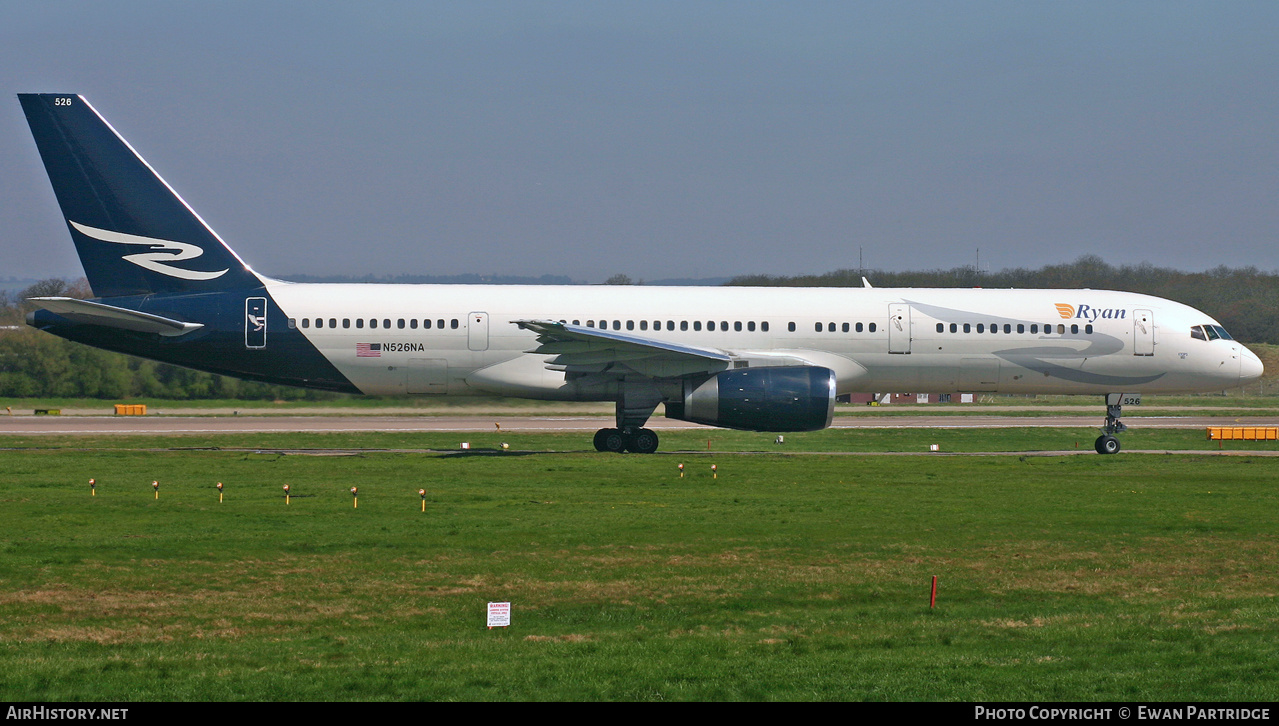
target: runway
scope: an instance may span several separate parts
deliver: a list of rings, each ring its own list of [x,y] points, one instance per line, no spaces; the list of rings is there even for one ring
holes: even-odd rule
[[[0,417],[0,435],[167,435],[176,434],[313,432],[322,433],[393,432],[489,432],[499,430],[509,432],[591,432],[614,425],[612,416],[280,416],[243,416],[24,416]],[[928,428],[947,429],[996,428],[1098,428],[1103,416],[1001,416],[968,415],[922,416],[836,417],[831,428],[842,429]],[[1279,426],[1279,417],[1194,416],[1130,416],[1123,419],[1131,428],[1200,429],[1210,426]],[[655,417],[647,425],[656,431],[697,428],[711,431],[712,427]]]

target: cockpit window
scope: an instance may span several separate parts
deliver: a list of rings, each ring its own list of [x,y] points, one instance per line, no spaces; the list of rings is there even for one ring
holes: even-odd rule
[[[1203,340],[1207,339],[1202,327],[1200,326],[1195,326],[1191,328],[1191,337],[1194,339]]]
[[[1205,325],[1204,328],[1209,340],[1215,340],[1221,337],[1217,332],[1217,327],[1210,325]]]
[[[1228,340],[1233,340],[1233,339],[1222,326],[1216,325],[1211,326],[1205,326],[1206,328],[1210,328],[1216,331],[1216,332],[1220,338]]]

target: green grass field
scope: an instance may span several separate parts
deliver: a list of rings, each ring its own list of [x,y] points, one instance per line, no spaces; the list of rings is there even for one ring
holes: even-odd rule
[[[381,699],[858,700],[1275,700],[1279,676],[1271,661],[1279,631],[1279,500],[1275,459],[1191,455],[906,457],[784,454],[777,451],[917,451],[936,441],[947,451],[1071,449],[1076,437],[1087,450],[1095,430],[1020,429],[991,431],[830,431],[791,437],[779,448],[767,436],[714,431],[709,455],[704,431],[671,433],[662,448],[699,451],[644,457],[582,453],[581,434],[510,435],[511,453],[398,453],[369,451],[343,456],[280,455],[273,448],[455,448],[459,439],[493,447],[498,434],[1,438],[0,464],[0,697],[9,700],[377,700]],[[1125,434],[1126,448],[1207,448],[1202,432],[1147,431]],[[512,602],[512,627],[490,631],[483,626],[487,601]],[[940,580],[937,609],[928,603],[931,576]],[[428,489],[426,514],[417,488]]]

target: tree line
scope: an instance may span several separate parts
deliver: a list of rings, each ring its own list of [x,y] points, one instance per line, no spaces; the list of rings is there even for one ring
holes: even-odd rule
[[[25,315],[38,307],[25,300],[41,296],[92,297],[86,280],[69,281],[58,279],[43,280],[17,293],[0,293],[0,397],[79,397],[103,399],[154,398],[169,399],[330,400],[343,394],[248,382],[92,348],[39,332],[25,325]],[[946,270],[894,272],[843,269],[823,274],[788,277],[756,275],[733,278],[727,285],[860,287],[864,275],[877,287],[975,287],[998,288],[1111,289],[1145,293],[1182,302],[1217,318],[1240,342],[1279,344],[1279,273],[1261,271],[1254,267],[1235,268],[1219,267],[1197,274],[1146,264],[1115,267],[1096,256],[1084,256],[1073,262],[1034,269],[1018,268],[985,273],[968,266]]]

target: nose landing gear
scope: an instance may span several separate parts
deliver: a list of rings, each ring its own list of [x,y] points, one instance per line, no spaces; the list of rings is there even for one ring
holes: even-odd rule
[[[1107,413],[1104,425],[1101,429],[1102,435],[1097,438],[1094,445],[1096,452],[1100,454],[1115,454],[1120,452],[1121,445],[1115,434],[1120,433],[1127,430],[1127,426],[1120,421],[1122,413],[1122,403],[1127,399],[1131,399],[1134,404],[1141,402],[1139,397],[1126,396],[1122,394],[1106,394]]]

